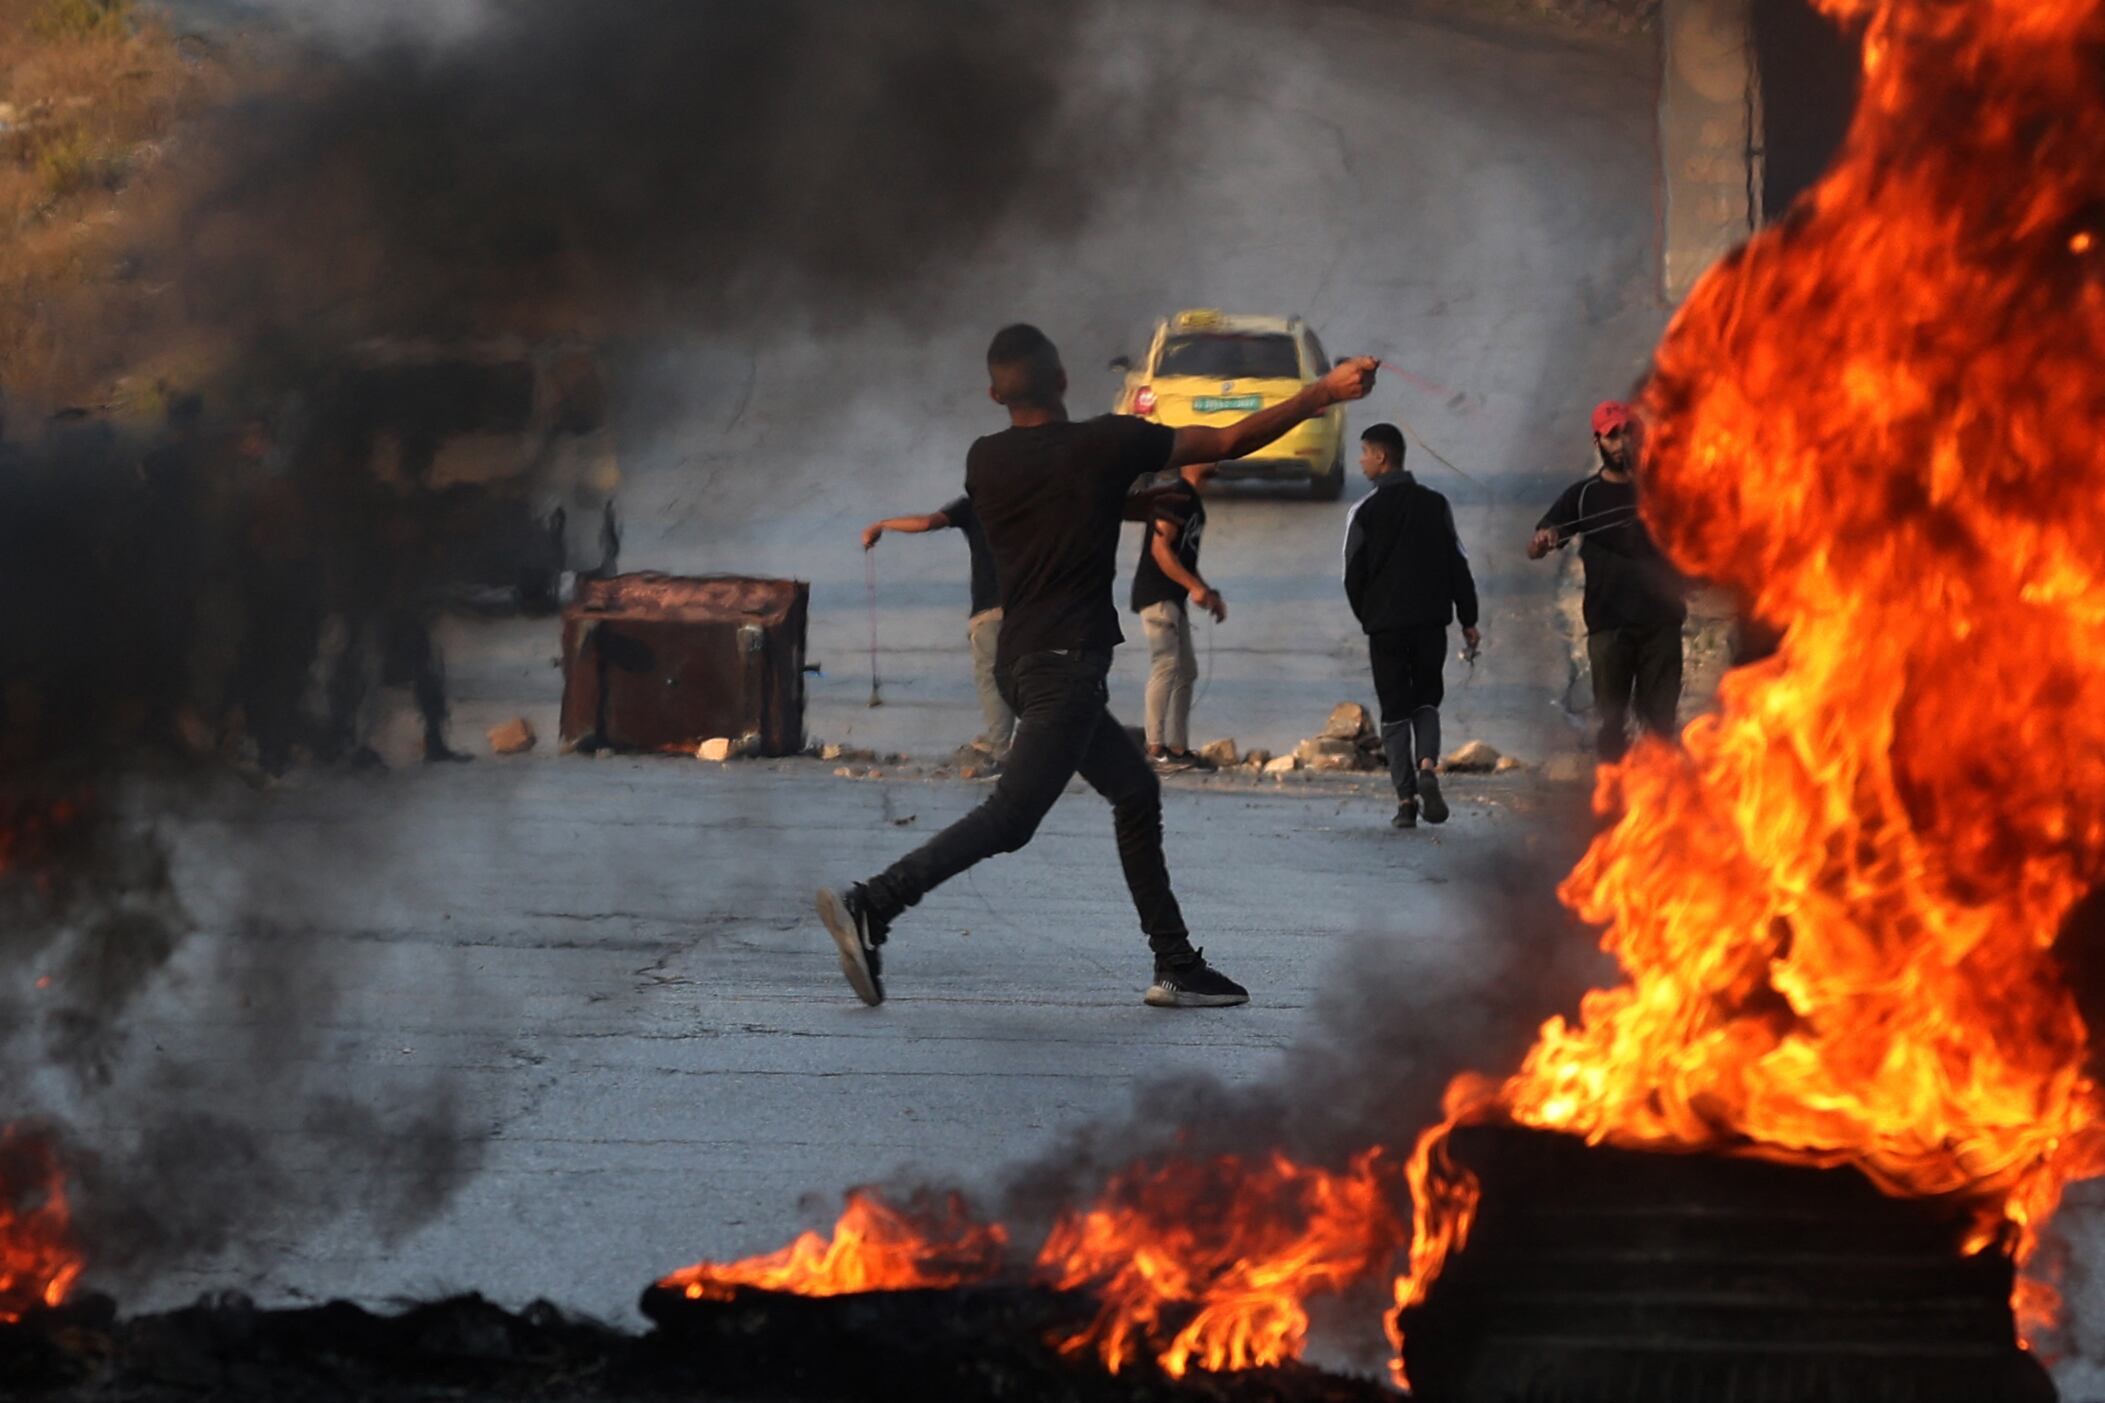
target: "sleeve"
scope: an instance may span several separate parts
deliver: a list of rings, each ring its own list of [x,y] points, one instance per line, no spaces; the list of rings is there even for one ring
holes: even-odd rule
[[[1343,581],[1348,601],[1356,618],[1364,623],[1362,605],[1367,579],[1367,540],[1365,526],[1361,519],[1361,510],[1372,497],[1368,495],[1355,502],[1349,514],[1344,549]]]
[[[1558,533],[1560,542],[1572,534],[1573,524],[1580,520],[1581,510],[1580,503],[1585,481],[1574,484],[1563,493],[1537,523],[1537,529],[1552,529]]]
[[[1450,584],[1457,620],[1464,628],[1475,628],[1479,619],[1479,603],[1471,569],[1454,520],[1451,504],[1443,498],[1441,503],[1442,515],[1450,558],[1449,566]]]
[[[1107,456],[1114,465],[1112,470],[1117,476],[1116,488],[1123,494],[1138,477],[1159,472],[1168,464],[1175,445],[1176,430],[1133,416],[1111,416],[1119,435],[1116,452]]]
[[[974,510],[969,496],[962,495],[949,502],[939,509],[939,513],[946,518],[950,527],[963,531],[969,531],[974,521]]]

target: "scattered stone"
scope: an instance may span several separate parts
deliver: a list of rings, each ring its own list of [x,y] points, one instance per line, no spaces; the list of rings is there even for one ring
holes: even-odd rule
[[[1294,772],[1301,768],[1301,762],[1296,756],[1288,755],[1267,761],[1263,767],[1263,774],[1278,776]]]
[[[1480,740],[1471,740],[1451,751],[1443,762],[1443,769],[1458,772],[1489,772],[1496,768],[1502,756],[1495,748]]]
[[[841,766],[834,769],[833,773],[835,777],[848,778],[855,778],[857,773],[852,767],[845,766]]]
[[[537,736],[530,722],[525,717],[516,717],[511,720],[490,728],[487,733],[487,740],[492,752],[499,755],[521,754],[532,750],[537,743]]]
[[[1250,768],[1260,770],[1270,763],[1273,758],[1271,751],[1264,749],[1253,749],[1244,756],[1241,763]]]
[[[696,754],[698,759],[711,762],[725,762],[732,758],[736,742],[727,737],[718,737],[705,740],[699,745]]]
[[[867,763],[875,761],[878,757],[874,750],[843,745],[837,743],[828,745],[821,750],[821,759],[836,760],[851,763]]]
[[[1209,743],[1201,747],[1197,753],[1203,758],[1222,768],[1232,767],[1239,762],[1240,754],[1236,740],[1232,738],[1224,738]]]
[[[1357,702],[1342,702],[1333,708],[1323,729],[1319,734],[1321,738],[1352,742],[1377,733],[1367,709]]]
[[[979,767],[974,765],[965,765],[958,770],[958,778],[966,780],[973,780],[978,778],[980,773]]]
[[[1508,755],[1501,755],[1494,768],[1498,772],[1508,772],[1526,769],[1525,763],[1515,757]]]
[[[1294,754],[1302,765],[1314,770],[1345,771],[1371,768],[1356,740],[1330,737],[1313,737],[1302,742]]]

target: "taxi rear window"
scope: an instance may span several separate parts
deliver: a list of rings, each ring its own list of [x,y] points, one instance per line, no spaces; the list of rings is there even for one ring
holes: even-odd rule
[[[1289,334],[1209,334],[1174,336],[1165,341],[1154,373],[1158,376],[1190,376],[1223,379],[1278,378],[1298,379],[1301,373],[1294,340]]]

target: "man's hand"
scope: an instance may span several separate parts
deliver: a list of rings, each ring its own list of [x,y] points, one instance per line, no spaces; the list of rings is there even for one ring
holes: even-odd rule
[[[1534,532],[1528,547],[1528,559],[1541,559],[1559,546],[1558,534],[1554,529],[1542,528]]]
[[[1481,642],[1481,632],[1474,626],[1464,626],[1463,633],[1468,653],[1473,656],[1479,650]]]
[[[1379,363],[1374,357],[1360,356],[1340,361],[1320,380],[1326,404],[1334,404],[1361,399],[1373,388]]]
[[[863,549],[867,551],[873,548],[884,533],[884,526],[880,523],[874,523],[864,528],[861,538]]]
[[[1209,587],[1202,586],[1189,591],[1189,597],[1192,603],[1210,613],[1217,622],[1225,622],[1227,615],[1227,608],[1224,597],[1216,590]]]

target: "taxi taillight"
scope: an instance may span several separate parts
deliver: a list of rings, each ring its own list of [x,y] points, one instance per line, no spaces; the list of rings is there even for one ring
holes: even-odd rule
[[[1135,391],[1132,403],[1132,413],[1139,416],[1149,416],[1157,411],[1157,398],[1152,387],[1143,385]]]

